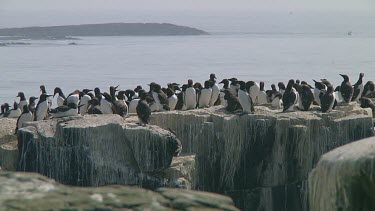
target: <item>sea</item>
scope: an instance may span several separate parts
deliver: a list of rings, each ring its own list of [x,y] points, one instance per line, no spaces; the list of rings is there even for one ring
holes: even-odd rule
[[[325,78],[331,81],[336,87],[343,80],[339,74],[348,74],[353,84],[357,81],[359,73],[365,73],[364,81],[375,80],[375,14],[355,12],[316,12],[280,11],[278,12],[252,12],[216,14],[175,15],[135,16],[129,17],[119,16],[119,18],[74,20],[44,21],[42,25],[54,25],[109,22],[165,22],[193,27],[208,31],[210,35],[197,36],[91,37],[76,37],[80,40],[0,40],[0,103],[13,103],[19,91],[23,91],[27,97],[40,95],[39,85],[44,84],[51,95],[55,87],[61,87],[65,95],[77,89],[98,87],[108,92],[109,86],[119,86],[121,90],[132,89],[141,84],[147,91],[149,82],[156,82],[164,86],[169,82],[186,83],[188,79],[202,83],[209,78],[210,73],[215,73],[218,80],[235,77],[241,80],[265,81],[265,89],[270,89],[270,85],[281,81],[286,83],[290,78],[304,80],[313,85],[313,79],[317,80]],[[25,19],[17,22],[0,22],[0,27],[32,26],[36,24]],[[70,45],[73,41],[77,45]]]

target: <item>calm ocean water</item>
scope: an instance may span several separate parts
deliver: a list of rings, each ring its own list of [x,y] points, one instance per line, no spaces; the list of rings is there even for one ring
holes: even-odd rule
[[[188,78],[202,82],[208,79],[210,73],[215,73],[219,80],[224,78],[235,77],[245,80],[265,81],[267,90],[271,83],[284,82],[291,78],[305,80],[311,84],[313,79],[327,78],[337,85],[342,80],[338,73],[344,73],[350,76],[353,83],[357,80],[360,72],[365,73],[365,80],[375,80],[375,16],[357,16],[353,19],[336,17],[323,19],[316,16],[305,16],[301,19],[298,14],[287,15],[277,20],[253,17],[237,19],[232,17],[221,17],[223,21],[214,18],[202,20],[198,18],[190,20],[182,19],[173,23],[197,27],[213,34],[208,36],[152,37],[83,37],[75,42],[79,45],[68,45],[71,41],[21,40],[31,45],[13,45],[0,47],[0,103],[13,102],[18,92],[23,91],[28,98],[30,95],[39,96],[39,85],[45,84],[48,92],[53,92],[54,87],[60,86],[67,95],[76,89],[100,87],[104,92],[112,85],[119,85],[123,89],[133,88],[139,84],[148,89],[147,83],[154,81],[164,85],[169,82],[186,83]],[[161,22],[165,19],[159,18],[154,22]],[[348,37],[348,31],[353,31],[352,35]]]

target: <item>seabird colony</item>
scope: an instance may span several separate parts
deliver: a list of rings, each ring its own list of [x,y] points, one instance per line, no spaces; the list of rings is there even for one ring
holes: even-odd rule
[[[19,102],[14,101],[13,108],[7,103],[2,104],[0,118],[18,118],[16,127],[16,131],[21,128],[24,122],[71,116],[97,114],[117,114],[125,118],[131,113],[137,114],[140,126],[148,124],[152,112],[179,110],[181,111],[221,105],[231,112],[245,114],[255,114],[255,105],[264,105],[287,112],[299,110],[308,111],[312,105],[318,105],[323,113],[333,111],[337,104],[345,105],[353,101],[358,102],[364,108],[372,108],[375,115],[375,106],[370,98],[375,98],[375,86],[373,81],[369,81],[364,85],[363,80],[364,74],[360,72],[358,81],[352,85],[347,75],[341,74],[343,80],[340,85],[334,88],[331,82],[326,79],[314,80],[314,87],[305,81],[290,79],[286,85],[282,82],[276,84],[271,84],[271,89],[265,90],[265,82],[245,81],[235,78],[223,79],[218,84],[215,74],[210,74],[209,79],[202,84],[189,79],[186,84],[168,83],[166,88],[154,82],[148,83],[149,89],[145,90],[142,86],[138,86],[134,89],[118,90],[119,86],[109,86],[109,92],[103,92],[98,88],[92,89],[75,90],[66,97],[61,88],[56,87],[53,94],[47,94],[45,86],[40,86],[41,95],[37,97],[31,96],[28,100],[22,91],[18,93]],[[52,96],[56,97],[57,107],[52,109]]]

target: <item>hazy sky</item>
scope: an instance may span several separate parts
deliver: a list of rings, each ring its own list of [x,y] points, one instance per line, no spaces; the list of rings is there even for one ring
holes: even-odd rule
[[[345,10],[360,10],[375,11],[375,0],[0,0],[0,9],[7,10],[91,10],[160,10],[302,10]]]

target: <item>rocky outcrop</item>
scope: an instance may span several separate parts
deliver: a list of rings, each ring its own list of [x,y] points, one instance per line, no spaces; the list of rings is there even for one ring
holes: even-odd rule
[[[340,106],[333,112],[326,114],[320,112],[315,108],[308,112],[296,112],[284,113],[261,106],[256,107],[256,115],[242,115],[230,114],[221,107],[187,111],[179,111],[156,113],[152,115],[151,123],[166,129],[169,128],[175,131],[177,136],[181,141],[185,152],[196,154],[196,175],[193,186],[196,189],[221,193],[231,196],[238,207],[247,210],[308,210],[307,179],[309,173],[318,161],[321,155],[334,148],[372,135],[372,113],[370,109],[363,109],[354,103],[348,106]]]
[[[210,193],[187,190],[165,188],[156,190],[155,192],[134,187],[116,186],[111,186],[96,188],[86,188],[70,187],[59,184],[38,174],[30,173],[20,173],[2,172],[0,175],[0,210],[103,210],[168,210],[219,210],[234,211],[239,210],[234,207],[232,200],[228,197]]]
[[[75,25],[55,26],[35,27],[13,28],[8,28],[0,29],[0,36],[12,36],[35,39],[69,38],[71,36],[176,36],[199,35],[209,35],[205,31],[194,28],[165,23],[104,23],[102,24],[91,24]]]
[[[370,211],[375,210],[375,174],[374,170],[375,156],[375,138],[369,138],[363,140],[348,144],[331,151],[323,155],[315,168],[309,175],[309,196],[310,210],[315,211]]]
[[[19,142],[19,170],[24,171],[37,172],[52,178],[64,184],[83,186],[97,186],[109,184],[134,184],[149,188],[154,188],[162,186],[167,186],[168,180],[154,176],[170,167],[174,155],[179,143],[175,135],[156,126],[150,126],[142,127],[130,122],[125,122],[119,115],[88,115],[90,116],[53,119],[29,123],[18,132]]]
[[[17,141],[17,136],[15,135],[15,131],[17,119],[7,118],[1,118],[0,121],[0,169],[5,170],[11,171],[16,169],[17,163],[18,154]]]

